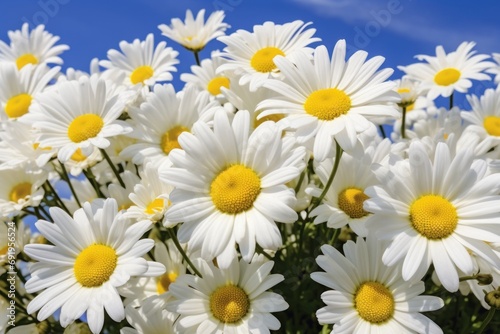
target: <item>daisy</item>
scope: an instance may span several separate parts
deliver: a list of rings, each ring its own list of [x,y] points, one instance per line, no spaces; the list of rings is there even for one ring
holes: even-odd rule
[[[385,59],[379,55],[365,62],[368,53],[359,50],[345,62],[346,48],[345,40],[339,40],[335,46],[331,61],[325,46],[319,46],[314,52],[314,64],[302,53],[296,59],[295,65],[284,57],[278,57],[274,60],[278,68],[284,76],[284,80],[267,80],[263,86],[279,93],[281,97],[268,99],[260,103],[258,107],[265,109],[259,116],[262,117],[273,114],[286,114],[290,129],[294,130],[300,144],[314,137],[314,157],[319,161],[324,160],[331,150],[334,139],[346,152],[363,151],[358,134],[370,128],[370,118],[383,117],[399,118],[399,112],[387,102],[399,102],[398,94],[393,91],[394,83],[384,81],[393,73],[392,69],[384,69],[377,71]]]
[[[69,49],[69,46],[63,44],[59,45],[54,45],[60,38],[51,34],[44,30],[44,25],[39,25],[30,32],[28,23],[24,23],[21,30],[9,31],[8,34],[10,41],[10,46],[0,40],[0,62],[9,62],[14,63],[19,70],[28,64],[38,65],[36,64],[62,64],[63,60],[58,55]]]
[[[398,68],[403,71],[411,78],[421,82],[423,90],[428,91],[427,97],[433,100],[439,96],[448,97],[455,91],[465,93],[472,86],[471,79],[478,80],[492,80],[483,71],[494,66],[494,63],[485,60],[490,56],[481,54],[475,55],[476,51],[472,51],[475,45],[475,42],[463,42],[458,46],[457,50],[446,54],[442,46],[436,46],[436,56],[416,55],[416,59],[427,63],[417,63],[406,66],[399,66]]]
[[[142,301],[139,307],[132,304],[127,305],[125,309],[126,316],[128,323],[134,328],[125,327],[120,330],[120,334],[140,334],[144,333],[151,334],[172,334],[179,333],[174,330],[174,325],[178,315],[165,309],[164,305],[169,303],[172,299],[171,295],[165,295],[160,297],[156,296],[150,297]]]
[[[147,220],[135,223],[117,216],[117,205],[113,198],[105,201],[86,202],[83,207],[75,212],[73,218],[57,207],[50,207],[50,213],[54,220],[54,224],[40,219],[34,226],[54,245],[40,244],[28,244],[24,249],[25,254],[40,262],[30,265],[31,276],[26,285],[26,289],[29,293],[40,292],[29,304],[27,310],[29,314],[39,311],[37,317],[39,321],[43,321],[60,308],[60,323],[64,328],[86,313],[88,323],[92,333],[100,333],[104,322],[104,308],[113,321],[120,322],[125,318],[124,307],[116,288],[127,282],[132,276],[151,275],[161,275],[165,270],[164,266],[141,258],[154,246],[154,240],[141,238],[151,224]]]
[[[47,86],[52,79],[58,74],[60,68],[56,67],[51,69],[45,66],[38,66],[34,67],[30,65],[23,67],[19,72],[13,64],[0,62],[0,76],[2,79],[0,82],[0,105],[1,109],[0,116],[0,120],[5,121],[19,118],[29,112],[34,100]]]
[[[44,195],[43,183],[47,180],[47,173],[42,170],[28,173],[23,169],[15,168],[17,169],[0,169],[0,216],[5,217],[9,215],[15,215],[19,214],[21,210],[30,206],[35,207],[39,205]]]
[[[279,76],[279,71],[273,60],[278,55],[285,57],[290,60],[295,61],[296,54],[301,53],[311,54],[312,49],[306,46],[312,43],[320,40],[320,38],[312,37],[316,30],[314,29],[306,29],[310,24],[299,20],[281,25],[277,25],[272,22],[266,22],[262,25],[255,25],[252,33],[244,30],[239,30],[229,36],[222,36],[217,39],[227,45],[222,55],[229,60],[218,68],[217,72],[231,71],[240,76],[239,82],[242,84],[250,83],[250,89],[254,90],[260,86],[270,77],[274,77]]]
[[[272,261],[265,261],[262,255],[254,258],[250,265],[243,260],[233,259],[227,269],[216,268],[213,263],[201,260],[196,263],[204,278],[192,275],[182,275],[170,286],[170,292],[175,299],[167,305],[167,309],[180,314],[178,321],[178,330],[183,333],[269,333],[269,330],[276,330],[280,329],[280,323],[271,313],[285,310],[289,307],[282,296],[267,290],[282,281],[284,277],[278,274],[269,274],[274,264]]]
[[[128,135],[138,141],[124,149],[120,154],[121,156],[131,160],[135,164],[142,165],[147,160],[157,161],[162,160],[168,160],[169,153],[175,148],[180,148],[178,141],[179,135],[184,132],[190,132],[193,125],[200,117],[200,113],[206,108],[217,106],[218,102],[210,103],[208,93],[200,92],[194,86],[188,87],[183,91],[176,94],[172,84],[160,85],[159,84],[154,86],[152,93],[148,94],[145,102],[141,104],[140,108],[130,108],[129,114],[132,119],[134,131]]]
[[[329,245],[323,245],[321,249],[324,255],[317,256],[316,261],[325,272],[317,272],[310,274],[313,280],[332,289],[323,293],[321,297],[326,306],[318,310],[316,314],[320,323],[329,324],[334,324],[332,333],[443,333],[441,329],[427,317],[423,316],[420,312],[434,311],[444,306],[442,298],[431,296],[418,296],[425,291],[424,281],[406,282],[400,277],[400,266],[389,267],[382,263],[381,258],[384,248],[384,244],[369,236],[366,241],[362,238],[357,238],[357,242],[349,241],[343,246],[345,257],[336,249]]]
[[[493,53],[492,56],[496,63],[495,66],[494,66],[486,71],[487,72],[495,75],[494,80],[494,81],[496,84],[500,84],[500,53]]]
[[[119,184],[110,183],[107,189],[107,192],[103,189],[106,196],[113,198],[117,201],[117,203],[119,210],[126,210],[134,204],[130,198],[130,194],[132,194],[135,186],[141,182],[141,178],[134,173],[126,169],[121,175],[121,177],[126,187],[123,187]]]
[[[109,146],[110,142],[107,138],[130,132],[131,128],[124,122],[117,120],[124,108],[126,99],[126,93],[119,95],[110,95],[110,83],[100,79],[96,75],[89,78],[83,77],[78,81],[61,82],[56,89],[45,92],[39,95],[38,102],[33,108],[30,118],[26,118],[39,133],[38,141],[41,147],[52,147],[58,149],[58,159],[63,163],[69,160],[74,153],[79,149],[83,155],[88,156],[92,153],[95,147],[103,149]]]
[[[161,42],[154,48],[154,35],[149,33],[144,41],[136,39],[131,43],[122,40],[119,44],[122,53],[113,49],[109,50],[107,54],[108,60],[102,60],[98,63],[105,68],[113,70],[115,72],[121,72],[125,74],[126,78],[123,83],[128,86],[139,84],[150,86],[161,81],[169,81],[173,79],[171,72],[176,71],[175,65],[180,62],[177,58],[178,52],[167,46],[166,42]]]
[[[83,170],[86,170],[97,164],[98,162],[103,160],[102,154],[97,147],[94,147],[91,154],[87,156],[83,154],[81,149],[79,148],[71,155],[70,159],[65,162],[65,166],[69,169],[70,174],[76,177],[81,174]]]
[[[216,11],[210,14],[210,15],[205,23],[204,20],[205,9],[201,9],[194,20],[191,10],[186,10],[186,17],[184,23],[178,18],[171,19],[171,25],[162,24],[158,26],[163,35],[177,42],[187,49],[196,52],[201,51],[209,41],[218,37],[223,36],[225,31],[229,26],[228,24],[222,22],[225,16],[223,11]]]
[[[193,134],[185,132],[178,139],[183,150],[173,150],[170,155],[173,167],[160,170],[160,179],[176,187],[169,198],[173,203],[166,215],[168,222],[165,226],[170,227],[175,222],[183,222],[178,231],[179,241],[188,244],[191,250],[201,249],[201,256],[208,261],[216,257],[220,268],[227,268],[236,254],[235,244],[239,245],[241,254],[246,261],[250,261],[255,251],[256,242],[265,249],[275,250],[283,243],[276,222],[290,223],[296,221],[298,215],[293,209],[296,200],[293,190],[284,185],[298,176],[305,165],[306,152],[303,147],[294,148],[290,145],[286,145],[277,126],[272,122],[265,122],[250,134],[250,114],[246,111],[239,111],[231,124],[225,112],[221,111],[215,114],[213,130],[205,123],[197,122],[193,127]]]
[[[379,166],[376,172],[380,185],[368,188],[365,192],[370,198],[364,202],[364,210],[374,213],[366,222],[366,226],[380,238],[391,241],[383,256],[383,261],[387,266],[402,262],[402,275],[405,280],[421,279],[433,263],[437,275],[445,288],[451,292],[457,291],[459,284],[457,268],[468,275],[472,275],[473,267],[470,251],[496,267],[500,267],[500,259],[485,242],[500,242],[500,227],[497,223],[500,204],[499,188],[500,182],[500,174],[487,175],[486,160],[475,160],[472,150],[462,150],[453,155],[448,145],[442,142],[437,143],[434,154],[431,158],[426,148],[420,141],[413,141],[410,146],[408,160],[398,160],[394,158],[392,164],[386,167]]]

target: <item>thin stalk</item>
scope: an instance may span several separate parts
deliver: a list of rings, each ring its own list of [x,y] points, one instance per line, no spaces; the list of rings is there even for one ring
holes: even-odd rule
[[[64,210],[69,214],[70,214],[70,212],[64,203],[55,190],[49,181],[47,180],[45,183],[49,188],[56,202],[59,202],[60,207]]]
[[[193,51],[195,57],[196,63],[199,67],[201,63],[200,64],[199,51]]]
[[[325,196],[329,189],[332,183],[338,168],[342,154],[343,154],[343,150],[340,146],[336,140],[336,155],[335,160],[334,167],[326,184],[322,192],[318,198],[317,199],[311,210],[311,211],[319,205]]]
[[[123,188],[127,188],[126,187],[115,165],[114,165],[106,151],[104,149],[100,149],[101,152],[104,157],[110,166],[113,172],[117,178],[120,184]]]
[[[385,131],[383,127],[383,125],[379,125],[379,127],[381,134],[384,139],[387,138]]]
[[[81,208],[82,206],[77,195],[75,190],[70,180],[70,178],[63,163],[60,163],[62,170],[62,174],[68,184],[69,187],[71,192],[73,195],[79,207]]]
[[[43,212],[43,214],[48,218],[46,219],[52,220],[52,219],[51,215],[47,212],[41,204],[37,207],[35,207],[35,210],[39,209],[39,210]]]
[[[203,278],[201,274],[191,261],[180,244],[175,233],[172,228],[168,228],[167,230],[170,236],[176,247],[181,254],[184,260],[185,260],[195,273],[195,274],[201,278]]]
[[[297,194],[301,187],[301,185],[305,177],[306,171],[305,169],[301,174],[299,178],[298,182],[295,188],[294,187],[295,194]]]
[[[94,175],[90,167],[86,170],[82,170],[82,171],[93,187],[97,194],[100,198],[106,198],[100,189],[99,185],[96,180]]]
[[[491,307],[487,315],[480,328],[478,329],[477,334],[481,334],[487,327],[491,320],[492,320],[496,310],[496,308],[492,307]]]
[[[406,120],[406,116],[407,108],[408,107],[404,106],[402,108],[402,116],[401,133],[401,138],[405,138]]]
[[[340,234],[341,230],[342,229],[339,228],[335,229],[334,233],[331,239],[329,244],[333,246],[334,246],[334,245],[338,238]]]
[[[449,109],[451,110],[453,108],[454,104],[454,96],[453,92],[450,96],[449,103]]]

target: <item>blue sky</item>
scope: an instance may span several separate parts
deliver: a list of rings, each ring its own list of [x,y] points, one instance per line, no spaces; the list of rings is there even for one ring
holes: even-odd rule
[[[228,33],[240,28],[250,30],[254,24],[260,24],[267,20],[283,23],[298,19],[307,22],[311,21],[323,43],[331,50],[336,41],[341,38],[346,39],[351,51],[364,48],[371,56],[381,55],[386,58],[385,66],[395,68],[394,79],[402,74],[395,66],[412,63],[414,54],[434,54],[435,45],[443,45],[447,51],[453,50],[463,41],[477,41],[476,49],[480,53],[500,52],[500,24],[498,17],[500,1],[481,1],[479,6],[468,1],[392,0],[178,0],[125,0],[119,1],[71,0],[2,0],[0,4],[0,39],[7,40],[7,31],[19,29],[24,21],[33,25],[44,23],[50,32],[61,37],[61,42],[69,45],[71,49],[62,55],[65,65],[88,71],[88,64],[93,57],[105,58],[107,50],[111,48],[117,49],[120,40],[131,41],[136,38],[144,39],[149,32],[155,33],[155,42],[167,39],[161,36],[157,26],[163,23],[169,24],[171,18],[176,17],[184,18],[186,9],[191,9],[195,12],[204,7],[209,13],[216,9],[225,9],[227,22],[232,26]],[[174,42],[167,40],[168,44],[179,51],[181,61],[174,82],[179,89],[178,73],[187,72],[194,61],[193,57]],[[219,42],[213,42],[202,52],[201,57],[209,56],[209,50],[223,47]],[[485,88],[479,85],[478,92]]]

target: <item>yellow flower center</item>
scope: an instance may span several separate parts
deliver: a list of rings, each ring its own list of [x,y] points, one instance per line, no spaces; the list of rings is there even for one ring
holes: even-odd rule
[[[248,312],[250,304],[248,296],[244,290],[237,286],[227,285],[216,289],[210,296],[210,309],[215,318],[225,323],[235,323],[242,319]]]
[[[338,204],[339,208],[347,214],[351,218],[356,219],[361,218],[369,214],[369,213],[363,210],[363,204],[365,200],[369,198],[361,189],[355,188],[347,188],[338,194]]]
[[[328,121],[332,120],[348,112],[351,108],[351,99],[346,93],[341,90],[335,88],[319,89],[311,93],[304,104],[304,108],[307,113],[318,118],[318,119]]]
[[[414,229],[427,238],[433,240],[445,238],[452,234],[456,227],[458,222],[458,216],[455,207],[446,199],[437,195],[426,195],[419,198],[412,203],[410,207],[410,220]]]
[[[28,112],[32,101],[31,95],[23,93],[10,98],[7,102],[5,106],[5,112],[9,118],[16,118],[22,116]]]
[[[97,136],[103,127],[104,125],[103,119],[99,116],[95,114],[82,114],[84,115],[77,116],[70,124],[68,128],[68,136],[70,140],[76,143],[80,143],[81,142]]]
[[[356,292],[354,299],[354,306],[361,318],[373,324],[378,324],[383,323],[391,319],[394,313],[395,305],[394,298],[391,292],[383,285],[377,282],[369,281],[361,285]]]
[[[456,82],[460,79],[461,73],[460,71],[454,68],[445,68],[437,73],[434,78],[435,83],[442,86],[448,86]]]
[[[24,182],[16,185],[12,188],[9,195],[10,201],[17,203],[18,203],[19,200],[24,199],[28,196],[32,194],[31,193],[32,184],[28,182]]]
[[[283,114],[272,114],[267,116],[266,116],[259,119],[255,119],[255,128],[256,128],[263,123],[267,121],[272,121],[276,123],[285,117],[285,115]]]
[[[278,55],[285,56],[284,52],[278,48],[274,47],[266,47],[257,51],[252,57],[251,62],[251,66],[258,72],[267,73],[265,72],[270,72],[277,67],[273,61],[274,57]]]
[[[154,71],[150,66],[144,65],[145,66],[140,66],[135,69],[130,76],[130,81],[131,79],[132,84],[144,83],[144,81],[152,77],[154,73]]]
[[[208,89],[209,93],[215,96],[220,94],[221,92],[221,87],[229,88],[230,84],[230,82],[229,78],[225,77],[216,77],[209,82],[207,86],[207,91]]]
[[[177,273],[173,272],[167,272],[160,277],[157,282],[157,290],[158,294],[161,294],[167,292],[171,283],[175,282],[178,276]]]
[[[80,148],[78,148],[73,155],[72,155],[70,159],[77,162],[81,162],[88,158],[82,152]]]
[[[398,88],[397,91],[400,94],[406,93],[410,93],[411,90],[408,88]]]
[[[28,64],[32,64],[34,65],[38,64],[38,59],[32,54],[28,53],[28,54],[21,55],[21,56],[17,58],[16,63],[18,70],[19,70]]]
[[[168,155],[171,151],[172,150],[176,148],[181,148],[180,144],[178,142],[178,138],[182,132],[189,132],[189,128],[179,125],[178,125],[165,132],[161,139],[161,147],[164,153]]]
[[[225,213],[235,214],[249,210],[260,193],[261,189],[261,181],[258,175],[251,169],[239,164],[233,165],[224,170],[215,177],[211,184],[210,193],[212,200],[217,209]]]
[[[489,135],[494,136],[500,136],[500,117],[496,116],[488,116],[484,118],[483,124],[485,129]]]
[[[83,250],[76,259],[74,266],[74,271],[76,279],[83,287],[96,287],[100,286],[107,281],[113,273],[116,267],[118,259],[117,255],[114,249],[108,246],[100,244],[92,244]]]
[[[4,245],[4,247],[0,249],[0,256],[6,255],[8,251],[9,247],[7,244],[5,247]]]
[[[164,206],[164,200],[161,198],[157,198],[148,204],[145,210],[146,213],[149,214],[154,214],[163,210]]]

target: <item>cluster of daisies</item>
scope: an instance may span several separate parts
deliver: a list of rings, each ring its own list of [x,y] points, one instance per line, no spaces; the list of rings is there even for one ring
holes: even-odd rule
[[[300,280],[313,280],[318,290],[314,323],[333,333],[443,333],[441,326],[422,313],[449,307],[436,291],[462,294],[484,309],[496,310],[500,279],[500,54],[476,54],[473,42],[465,42],[448,54],[438,45],[435,56],[417,55],[419,62],[399,68],[405,75],[399,80],[390,80],[394,70],[383,67],[384,58],[359,51],[347,56],[345,40],[340,40],[331,48],[321,45],[310,23],[296,21],[283,24],[268,22],[227,35],[223,11],[214,12],[206,19],[204,10],[159,26],[162,34],[194,53],[191,73],[181,73],[182,90],[169,83],[176,69],[178,52],[150,34],[143,40],[123,41],[102,60],[92,60],[89,73],[69,68],[61,73],[61,53],[69,48],[41,26],[8,32],[9,44],[0,40],[0,256],[2,277],[8,276],[11,252],[17,257],[16,296],[7,295],[6,280],[0,282],[0,332],[19,333],[166,333],[269,333],[271,329],[290,333],[293,322],[282,321],[300,312],[301,304],[316,303],[284,293]],[[315,269],[291,280],[275,268],[307,256],[314,256]],[[469,111],[454,106],[453,94],[469,92],[473,80],[490,86],[482,96],[468,95]],[[200,53],[213,38],[225,45],[200,62]],[[13,300],[17,311],[15,326],[7,324],[6,308]],[[15,224],[15,242],[6,237]],[[37,217],[31,229],[24,223],[31,217]],[[447,107],[439,107],[435,101],[445,98]],[[477,319],[476,325],[486,326],[489,320]],[[386,139],[384,125],[394,128]]]

